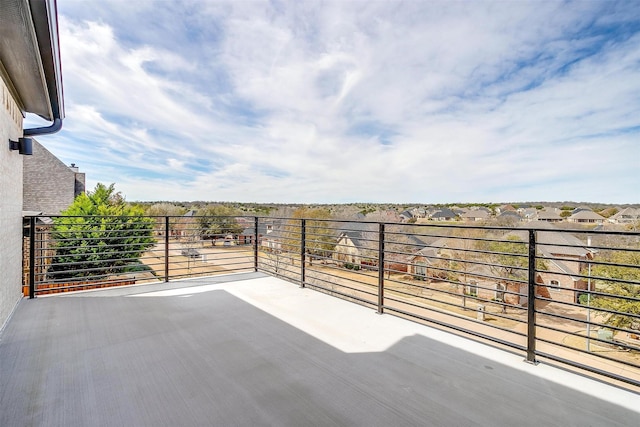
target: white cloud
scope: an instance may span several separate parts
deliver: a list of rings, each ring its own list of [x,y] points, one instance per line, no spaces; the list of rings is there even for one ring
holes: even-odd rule
[[[90,13],[79,2],[60,3],[61,37],[67,116],[63,131],[43,142],[65,161],[79,163],[91,181],[115,182],[130,200],[186,199],[291,202],[371,201],[396,202],[582,200],[623,203],[638,202],[640,147],[636,142],[640,133],[639,13],[623,3],[576,2],[569,7],[559,2],[359,2],[142,2],[128,3],[104,1]]]

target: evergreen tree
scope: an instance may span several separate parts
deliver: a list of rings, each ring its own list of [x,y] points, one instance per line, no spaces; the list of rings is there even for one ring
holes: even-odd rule
[[[79,195],[71,206],[55,219],[52,233],[53,245],[56,252],[47,274],[53,279],[86,278],[90,277],[100,279],[126,271],[128,266],[138,265],[140,256],[149,248],[155,244],[153,233],[154,222],[152,218],[144,217],[144,210],[140,207],[129,206],[119,192],[115,192],[114,184],[108,186],[98,183],[94,191]]]

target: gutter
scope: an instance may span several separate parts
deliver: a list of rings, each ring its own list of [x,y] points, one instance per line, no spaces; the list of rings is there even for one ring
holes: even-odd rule
[[[50,126],[24,129],[23,133],[24,137],[57,133],[62,127],[62,120],[64,116],[64,103],[61,72],[61,64],[59,46],[59,34],[57,16],[57,0],[29,0],[30,11],[34,19],[34,28],[42,61],[42,65],[48,90],[53,122]]]
[[[62,127],[62,119],[58,117],[55,117],[52,125],[45,127],[32,128],[24,129],[23,132],[24,137],[28,137],[37,135],[41,135],[52,134],[58,132]]]

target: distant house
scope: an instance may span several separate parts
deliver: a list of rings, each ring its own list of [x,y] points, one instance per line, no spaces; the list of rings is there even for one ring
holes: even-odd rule
[[[450,209],[446,208],[442,208],[442,209],[437,210],[431,214],[430,219],[430,220],[435,221],[455,221],[457,216],[455,212],[454,212]]]
[[[269,249],[274,251],[278,251],[282,250],[282,235],[283,221],[278,219],[266,219],[264,225],[264,231],[259,241],[261,247]],[[262,231],[260,224],[259,226],[259,231]]]
[[[587,211],[592,212],[594,211],[590,208],[586,206],[581,206],[574,208],[571,213],[573,215],[582,211]]]
[[[341,232],[338,237],[335,248],[332,254],[332,258],[337,261],[360,265],[363,261],[364,252],[366,249],[365,239],[362,231],[354,231],[350,230]]]
[[[517,209],[513,206],[509,204],[505,204],[496,208],[496,213],[499,214],[509,211],[515,212],[516,210]]]
[[[70,168],[33,138],[32,148],[33,155],[23,157],[23,211],[37,211],[50,215],[55,215],[59,214],[70,206],[78,195],[85,192],[85,174],[80,172],[74,163]]]
[[[491,213],[487,210],[483,209],[473,209],[460,214],[460,218],[466,221],[482,221],[487,220],[491,217]]]
[[[581,290],[586,290],[589,282],[578,276],[583,275],[589,261],[593,259],[597,251],[588,247],[582,240],[567,232],[560,232],[552,224],[541,222],[534,225],[537,230],[537,242],[539,254],[545,257],[546,270],[537,272],[536,283],[540,284],[535,291],[540,295],[553,300],[565,302],[577,303]],[[526,242],[528,231],[511,231],[506,237],[515,236]]]
[[[605,218],[597,213],[590,210],[579,210],[566,219],[568,222],[581,223],[587,223],[604,224]]]
[[[558,210],[554,208],[546,208],[538,211],[536,220],[540,221],[549,222],[560,222],[564,220],[560,215]]]
[[[522,221],[522,217],[514,210],[515,211],[506,210],[499,214],[497,217],[500,221],[518,222]]]
[[[433,279],[446,276],[446,270],[442,270],[448,267],[448,260],[452,258],[452,254],[448,247],[446,238],[439,238],[417,251],[410,257],[407,272],[417,278]]]
[[[402,222],[406,222],[415,217],[413,212],[410,210],[406,210],[402,212],[399,215]]]
[[[621,224],[628,224],[640,221],[640,208],[628,207],[623,209],[617,213],[611,216],[608,220],[609,222]]]
[[[535,208],[525,208],[521,210],[520,209],[520,214],[525,221],[532,221],[536,219],[538,214],[538,210]]]

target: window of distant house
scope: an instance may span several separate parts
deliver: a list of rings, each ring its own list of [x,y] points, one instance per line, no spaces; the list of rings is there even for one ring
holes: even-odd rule
[[[469,295],[473,296],[477,296],[477,282],[476,282],[472,280],[468,286],[467,285],[466,293]]]
[[[558,288],[559,286],[560,285],[558,280],[550,280],[550,282],[549,283],[551,287]]]

